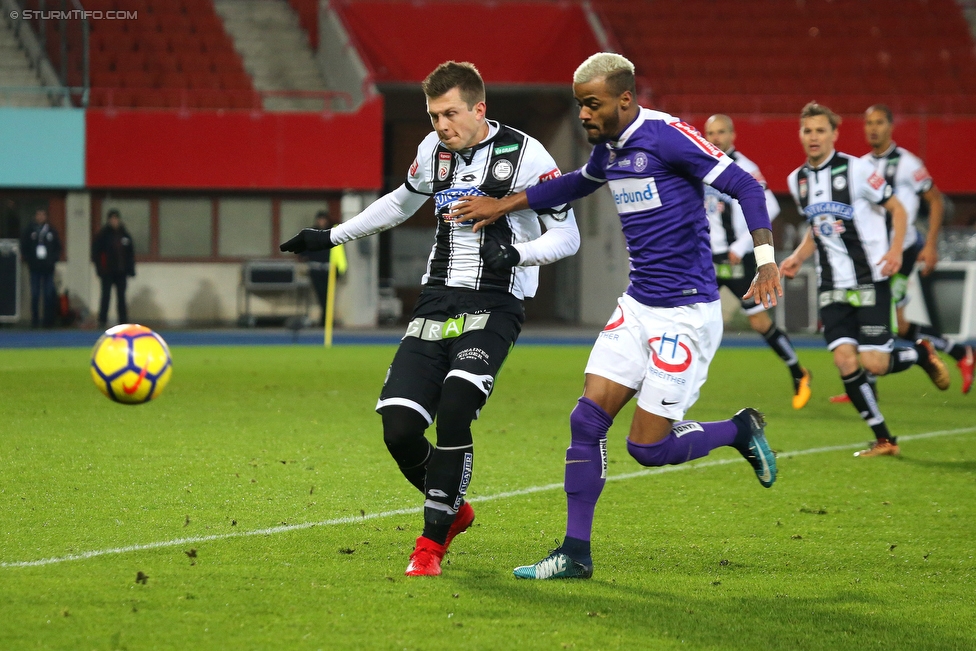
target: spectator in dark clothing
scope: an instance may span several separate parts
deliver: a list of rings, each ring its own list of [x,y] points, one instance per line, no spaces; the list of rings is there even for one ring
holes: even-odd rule
[[[20,242],[21,254],[30,271],[31,295],[31,328],[37,328],[41,323],[41,302],[43,306],[43,327],[53,327],[57,311],[57,303],[54,282],[54,271],[56,262],[60,259],[62,248],[61,241],[58,233],[48,221],[47,210],[38,208],[34,217],[34,223],[24,230]]]
[[[99,327],[103,329],[107,326],[107,319],[112,286],[116,287],[118,323],[128,323],[126,296],[127,278],[135,275],[135,259],[132,238],[121,221],[119,210],[111,209],[107,216],[107,221],[94,240],[92,246],[92,259],[101,282],[101,296],[98,320]]]
[[[321,308],[320,326],[324,327],[328,300],[328,280],[330,263],[336,263],[337,277],[344,275],[347,268],[347,263],[343,246],[339,244],[330,250],[306,252],[302,257],[308,261],[310,278]],[[321,210],[315,215],[314,228],[322,230],[333,227],[328,211]]]

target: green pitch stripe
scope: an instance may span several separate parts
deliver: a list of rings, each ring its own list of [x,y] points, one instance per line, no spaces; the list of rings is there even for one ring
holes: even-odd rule
[[[251,536],[264,536],[321,527],[356,523],[368,520],[406,514],[422,513],[423,507],[412,507],[368,514],[361,516],[349,516],[322,521],[291,525],[285,525],[249,531],[185,538],[90,551],[81,553],[30,561],[0,562],[0,568],[33,567],[119,554]],[[657,467],[608,477],[607,481],[617,481],[652,475],[718,466],[742,462],[741,458],[715,460],[671,466]],[[469,499],[473,503],[521,496],[563,488],[562,482],[532,487]],[[823,447],[777,453],[778,458],[782,459],[808,455],[864,448],[863,442],[845,445]],[[899,442],[925,439],[976,432],[976,426],[957,429],[935,431],[897,437]]]

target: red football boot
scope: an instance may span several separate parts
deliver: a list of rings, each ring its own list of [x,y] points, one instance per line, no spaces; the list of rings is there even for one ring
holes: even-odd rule
[[[455,519],[448,532],[444,547],[447,550],[455,536],[467,530],[471,525],[475,518],[475,514],[472,508],[468,502],[464,502],[456,514]]]
[[[440,564],[446,550],[445,546],[437,543],[425,537],[417,537],[415,549],[411,555],[409,564],[405,572],[405,576],[437,576],[441,574],[441,568]]]

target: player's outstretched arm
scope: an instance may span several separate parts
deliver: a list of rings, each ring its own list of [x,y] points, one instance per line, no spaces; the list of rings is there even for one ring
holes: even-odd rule
[[[427,199],[427,195],[414,193],[402,185],[393,191],[381,197],[356,216],[330,229],[321,230],[306,228],[279,247],[281,251],[297,253],[329,249],[336,245],[362,238],[391,228],[403,222],[415,213]]]
[[[745,299],[754,298],[767,308],[777,305],[777,296],[782,296],[783,292],[778,271],[775,262],[771,229],[761,228],[752,232],[757,265],[757,272],[750,286],[749,291],[742,297]]]
[[[448,219],[454,221],[460,221],[475,220],[472,231],[476,232],[482,228],[496,221],[503,216],[515,211],[527,209],[529,205],[525,191],[499,199],[481,196],[469,196],[463,197],[456,202],[448,215]]]
[[[916,259],[925,266],[921,272],[923,276],[929,275],[935,268],[938,262],[938,241],[944,217],[944,203],[942,194],[934,184],[922,195],[929,202],[929,225],[925,244]]]
[[[280,251],[299,254],[310,251],[318,251],[331,249],[334,245],[331,239],[331,228],[327,229],[322,229],[304,228],[297,234],[279,246]]]

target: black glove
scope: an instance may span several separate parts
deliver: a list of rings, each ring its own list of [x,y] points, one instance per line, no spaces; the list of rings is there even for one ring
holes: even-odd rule
[[[308,251],[318,251],[331,249],[334,245],[331,240],[331,229],[321,229],[305,228],[292,238],[280,245],[279,249],[283,252],[290,252],[299,254]]]
[[[520,254],[514,246],[510,244],[500,244],[494,241],[489,240],[482,247],[480,251],[481,256],[484,261],[487,268],[497,273],[504,274],[508,273],[520,262],[521,258]]]

